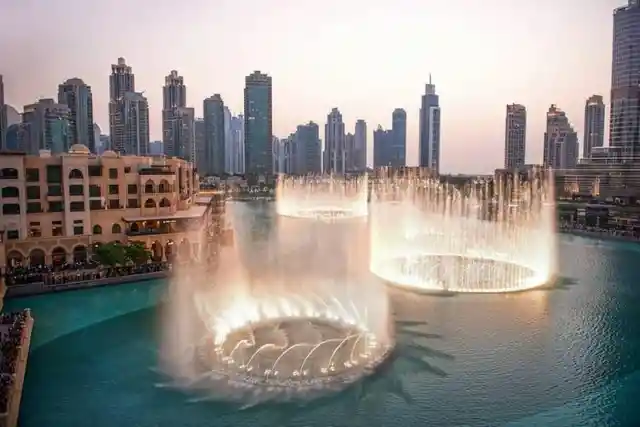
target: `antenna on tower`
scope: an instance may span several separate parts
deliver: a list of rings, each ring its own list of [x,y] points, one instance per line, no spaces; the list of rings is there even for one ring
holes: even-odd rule
[[[429,83],[431,86],[432,82],[432,76],[430,71],[429,73]]]

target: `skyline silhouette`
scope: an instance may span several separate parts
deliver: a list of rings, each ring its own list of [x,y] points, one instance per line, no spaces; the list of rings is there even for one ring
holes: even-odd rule
[[[352,132],[357,118],[366,120],[368,127],[368,157],[371,164],[373,133],[378,124],[389,129],[394,108],[407,110],[407,165],[417,165],[419,101],[431,72],[442,110],[441,168],[444,173],[489,173],[503,165],[505,104],[516,102],[528,107],[527,163],[541,163],[546,110],[552,102],[566,111],[582,142],[585,100],[592,94],[604,95],[608,123],[611,76],[612,10],[627,3],[623,0],[593,2],[540,0],[536,3],[495,0],[457,2],[401,0],[392,4],[376,0],[337,1],[281,0],[277,7],[255,0],[192,0],[178,5],[167,0],[149,0],[84,3],[79,0],[62,0],[54,4],[33,0],[0,0],[0,58],[11,58],[0,65],[4,78],[6,103],[19,109],[41,97],[56,97],[58,85],[68,78],[80,77],[93,89],[95,122],[108,134],[108,79],[111,64],[124,56],[136,75],[136,90],[144,91],[150,105],[151,140],[161,140],[161,114],[163,78],[174,68],[186,79],[187,103],[201,116],[203,99],[219,92],[233,113],[242,113],[244,77],[257,69],[273,77],[274,136],[287,137],[298,125],[312,120],[323,126],[332,107],[338,107],[343,114],[347,132]]]

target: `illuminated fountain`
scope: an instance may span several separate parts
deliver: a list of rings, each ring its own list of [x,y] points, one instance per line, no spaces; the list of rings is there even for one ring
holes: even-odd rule
[[[555,211],[552,178],[548,173],[533,170],[526,176],[516,176],[494,180],[476,180],[461,189],[430,178],[386,176],[377,182],[372,195],[371,232],[371,271],[391,284],[417,291],[436,292],[506,292],[519,291],[544,285],[552,279],[555,271],[556,252]]]
[[[367,237],[366,217],[361,214],[363,208],[337,180],[326,186],[314,177],[312,183],[319,192],[337,192],[334,196],[319,197],[318,210],[314,209],[309,193],[297,187],[303,181],[297,181],[295,193],[287,194],[287,184],[281,183],[277,211],[283,215],[268,215],[269,211],[249,203],[234,203],[227,206],[235,233],[235,247],[223,248],[218,270],[209,278],[196,268],[179,272],[171,287],[163,330],[165,334],[161,356],[162,368],[174,378],[173,386],[201,392],[206,398],[230,400],[250,405],[270,400],[311,399],[343,388],[376,370],[392,351],[394,338],[390,324],[388,303],[385,286],[363,281],[359,274],[366,270],[354,266],[367,264],[365,251],[355,251],[355,255],[342,259],[340,254],[348,252],[344,244],[356,245],[358,239]],[[295,209],[291,198],[306,194],[300,209]],[[343,221],[353,226],[357,220],[361,227],[341,227]],[[271,232],[263,226],[272,222]],[[343,214],[334,216],[332,208]]]

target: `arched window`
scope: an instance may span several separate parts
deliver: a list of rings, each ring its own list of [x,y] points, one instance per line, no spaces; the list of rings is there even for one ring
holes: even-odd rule
[[[170,201],[166,198],[163,198],[160,202],[159,206],[162,207],[170,207],[171,205]]]
[[[69,174],[69,179],[83,179],[83,173],[78,169],[72,169]]]
[[[93,234],[96,235],[101,235],[102,233],[102,227],[99,225],[95,225],[93,228]]]
[[[53,265],[61,265],[65,263],[66,261],[66,250],[61,247],[57,247],[52,250],[51,254],[52,260]]]
[[[88,253],[86,246],[82,245],[77,245],[73,250],[73,261],[77,263],[82,263],[87,261],[87,257]]]
[[[170,191],[170,185],[168,181],[164,179],[160,181],[158,193],[169,193]]]
[[[154,193],[155,191],[155,185],[153,181],[152,180],[148,180],[145,184],[145,193]]]
[[[120,225],[116,223],[115,222],[112,226],[112,234],[120,234],[122,231],[122,229]]]
[[[2,207],[2,211],[3,215],[19,215],[20,213],[20,205],[18,204],[4,204]]]
[[[6,259],[6,263],[8,267],[16,267],[21,265],[24,259],[24,257],[21,252],[20,252],[16,250],[11,250],[7,255]]]
[[[1,193],[3,198],[15,197],[19,197],[19,189],[16,187],[3,187]]]
[[[42,250],[37,248],[30,251],[29,256],[29,264],[32,266],[42,266],[46,264],[45,257],[45,252]]]
[[[3,168],[0,172],[0,177],[7,179],[17,179],[18,177],[18,170],[14,168]]]
[[[154,200],[152,199],[147,199],[145,202],[144,207],[147,208],[155,208],[156,206],[156,204]]]

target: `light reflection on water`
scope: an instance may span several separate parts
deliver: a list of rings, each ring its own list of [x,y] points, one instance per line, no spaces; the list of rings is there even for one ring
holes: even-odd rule
[[[422,296],[393,292],[394,307],[399,318],[424,320],[411,327],[423,334],[399,336],[407,343],[421,341],[423,358],[442,371],[415,368],[415,361],[407,353],[401,356],[380,376],[335,398],[305,407],[277,406],[244,411],[208,402],[188,403],[184,395],[154,387],[158,375],[149,369],[155,362],[155,307],[162,282],[142,283],[9,301],[9,308],[32,306],[36,320],[34,346],[29,363],[21,419],[23,426],[63,426],[90,425],[97,427],[118,425],[157,426],[368,426],[537,426],[595,425],[600,426],[636,426],[640,411],[634,400],[640,390],[640,289],[637,285],[638,247],[563,235],[560,246],[561,280],[554,289],[503,295],[461,295],[450,297]]]

